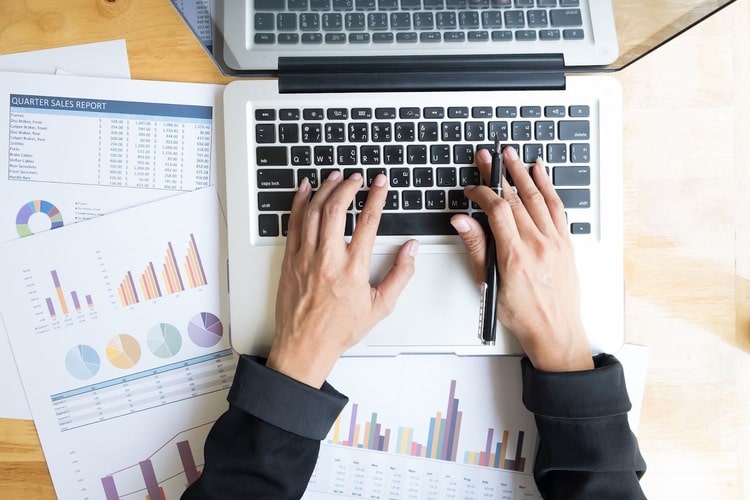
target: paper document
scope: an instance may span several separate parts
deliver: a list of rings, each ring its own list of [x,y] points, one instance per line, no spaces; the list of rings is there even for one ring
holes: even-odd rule
[[[225,294],[227,283],[224,220],[214,188],[192,192],[0,245],[0,306],[57,495],[60,499],[109,498],[163,498],[177,498],[202,465],[202,445],[211,423],[227,408],[226,391],[231,386],[236,360],[229,343]]]
[[[130,78],[129,66],[125,40],[110,41],[11,54],[0,56],[0,71],[27,73],[55,74],[60,71],[81,76],[87,76],[117,78]]]

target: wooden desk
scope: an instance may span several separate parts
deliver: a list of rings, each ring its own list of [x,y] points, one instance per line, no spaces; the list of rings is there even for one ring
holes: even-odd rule
[[[738,499],[750,496],[750,212],[750,169],[743,160],[750,157],[749,91],[750,19],[748,0],[741,0],[615,76],[624,86],[624,99],[627,341],[650,346],[650,361],[639,438],[650,469],[642,483],[649,498],[695,498]],[[166,0],[99,0],[59,2],[48,0],[4,0],[0,6],[0,54],[121,38],[126,38],[133,78],[222,83],[229,81],[221,75]],[[49,499],[55,496],[32,421],[0,420],[0,488],[3,498]]]

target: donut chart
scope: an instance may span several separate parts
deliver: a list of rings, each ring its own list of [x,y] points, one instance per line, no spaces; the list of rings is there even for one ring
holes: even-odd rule
[[[71,375],[77,379],[84,380],[92,377],[98,373],[100,366],[100,358],[96,351],[91,347],[87,345],[76,345],[68,351],[65,360],[66,368]]]
[[[58,208],[48,201],[42,200],[34,200],[21,206],[17,214],[16,221],[16,228],[20,237],[30,236],[34,233],[29,224],[31,217],[38,213],[46,215],[49,219],[50,223],[50,229],[56,229],[63,226],[63,222],[62,215]]]
[[[140,359],[141,355],[141,348],[139,343],[133,336],[126,334],[119,334],[109,340],[106,346],[105,354],[112,365],[121,369],[129,369],[136,365]]]
[[[190,321],[188,325],[188,334],[193,343],[201,347],[210,347],[215,345],[221,340],[223,333],[223,327],[219,318],[213,314],[208,312],[203,312],[194,316]]]

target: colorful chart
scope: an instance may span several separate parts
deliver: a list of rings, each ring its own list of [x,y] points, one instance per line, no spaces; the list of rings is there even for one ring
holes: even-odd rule
[[[223,327],[219,318],[213,314],[208,312],[203,312],[193,317],[190,321],[188,327],[188,333],[191,340],[197,345],[201,347],[210,347],[215,345],[221,340],[223,333]]]
[[[90,378],[98,373],[100,366],[100,358],[96,351],[91,347],[87,345],[77,345],[70,349],[67,354],[65,360],[66,367],[69,373],[74,377],[82,380]]]
[[[16,222],[16,228],[20,238],[34,234],[28,223],[33,215],[39,213],[44,214],[49,218],[50,224],[50,229],[55,229],[63,226],[63,219],[59,209],[49,202],[42,200],[34,200],[22,206],[17,213]]]
[[[166,323],[160,323],[152,328],[148,333],[147,344],[150,351],[155,355],[161,358],[169,358],[175,356],[179,351],[182,345],[182,337],[178,329],[173,325]]]
[[[141,353],[141,348],[139,343],[133,336],[126,334],[119,334],[111,339],[107,344],[106,349],[106,356],[113,366],[123,369],[129,369],[136,365],[140,359]]]

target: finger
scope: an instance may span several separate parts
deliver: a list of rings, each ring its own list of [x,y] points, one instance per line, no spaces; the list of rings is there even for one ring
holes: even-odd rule
[[[491,174],[491,170],[492,156],[489,150],[482,148],[477,150],[475,157],[475,162],[480,172],[481,177],[485,184],[489,185],[489,181]]]
[[[409,240],[398,251],[394,264],[385,276],[380,284],[372,288],[373,298],[373,310],[375,314],[375,322],[379,321],[387,316],[394,308],[397,300],[401,293],[415,273],[415,258],[418,252],[419,244],[417,240]]]
[[[309,202],[311,190],[311,186],[309,180],[305,177],[301,182],[298,190],[294,197],[288,223],[285,256],[296,253],[299,249],[301,238],[302,224],[307,206]]]
[[[548,175],[545,163],[539,159],[533,169],[532,176],[533,180],[543,197],[547,206],[550,216],[555,227],[560,234],[568,235],[567,221],[563,203],[553,185],[550,176]]]
[[[538,229],[534,221],[531,217],[523,201],[513,188],[508,185],[507,180],[503,180],[502,198],[506,200],[512,211],[515,220],[515,224],[520,234],[526,234],[532,231],[538,233]],[[506,173],[513,179],[516,186],[518,185],[517,178],[524,177],[529,177],[525,166],[520,159],[515,148],[508,146],[503,151],[503,161],[506,168]]]
[[[528,173],[524,164],[518,156],[514,148],[506,148],[503,152],[503,158],[506,163],[506,169],[514,181],[519,196],[527,212],[539,230],[544,234],[548,234],[556,230],[554,225],[545,199]]]
[[[349,247],[353,255],[362,257],[369,264],[374,244],[387,192],[386,177],[382,174],[378,174],[373,180],[363,209],[357,219],[356,227]]]
[[[354,173],[340,183],[331,193],[323,206],[320,227],[320,245],[323,246],[330,244],[339,245],[343,244],[346,224],[347,212],[348,208],[351,204],[357,192],[362,187],[362,175],[359,173]]]
[[[464,191],[467,197],[472,201],[478,204],[488,217],[488,222],[491,230],[497,242],[498,249],[506,248],[508,243],[515,241],[519,236],[519,229],[517,226],[517,220],[509,202],[502,198],[490,188],[486,186],[466,186]],[[504,190],[507,188],[511,192],[510,186],[504,180]]]
[[[452,217],[450,221],[452,225],[456,230],[465,245],[470,262],[472,276],[477,283],[481,283],[484,278],[484,270],[486,258],[486,247],[487,243],[484,229],[478,221],[468,215],[460,214]]]
[[[340,171],[334,169],[329,175],[323,183],[320,188],[312,198],[308,206],[302,221],[302,227],[300,245],[300,249],[306,248],[310,251],[314,251],[317,248],[320,236],[320,229],[323,206],[331,194],[342,180],[342,175]]]

